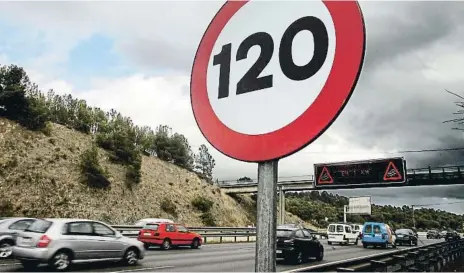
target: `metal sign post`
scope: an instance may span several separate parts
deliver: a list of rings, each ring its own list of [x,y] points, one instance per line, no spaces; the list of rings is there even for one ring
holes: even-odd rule
[[[192,110],[200,131],[212,146],[225,155],[241,161],[258,163],[258,187],[256,261],[255,270],[259,272],[274,272],[276,267],[277,166],[278,160],[295,153],[314,141],[328,129],[341,112],[351,97],[361,72],[365,51],[365,28],[362,13],[357,1],[311,1],[290,2],[274,1],[227,1],[216,14],[204,34],[199,44],[192,68],[190,90]],[[294,39],[298,34],[305,39]]]
[[[277,188],[278,166],[278,160],[274,160],[272,161],[258,163],[258,184],[257,207],[257,237],[256,244],[255,267],[255,272],[276,272],[276,234],[275,232],[277,224]]]

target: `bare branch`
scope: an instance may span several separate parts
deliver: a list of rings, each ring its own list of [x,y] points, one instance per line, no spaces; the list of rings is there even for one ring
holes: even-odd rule
[[[445,91],[460,98],[464,100],[464,97],[461,96],[446,89],[445,90]]]

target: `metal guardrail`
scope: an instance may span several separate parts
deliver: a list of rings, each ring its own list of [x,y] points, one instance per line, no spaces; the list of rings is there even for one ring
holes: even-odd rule
[[[242,237],[247,237],[246,241],[249,242],[251,241],[250,237],[256,237],[256,228],[252,227],[187,227],[189,231],[195,232],[199,234],[203,237],[204,243],[207,243],[207,238],[219,238],[219,242],[222,243],[224,237],[234,238],[234,242],[238,242],[237,238]],[[122,233],[122,235],[129,237],[136,237],[143,226],[119,225],[112,225],[112,227]],[[313,232],[313,234],[320,237],[327,237],[326,232]]]
[[[456,262],[463,261],[464,253],[464,239],[454,241],[444,242],[423,246],[400,250],[395,250],[367,256],[317,265],[286,271],[286,273],[293,272],[439,272]]]

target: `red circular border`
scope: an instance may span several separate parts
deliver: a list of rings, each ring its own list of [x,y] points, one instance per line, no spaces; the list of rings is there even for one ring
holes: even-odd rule
[[[212,20],[205,33],[199,45],[192,68],[191,81],[191,104],[196,121],[202,133],[212,146],[224,154],[235,159],[248,162],[259,162],[279,159],[294,153],[303,148],[318,138],[337,118],[351,96],[361,72],[365,51],[365,28],[363,16],[357,1],[335,1],[329,0],[324,2],[331,15],[336,32],[336,47],[333,66],[326,82],[321,92],[307,110],[295,120],[281,129],[269,133],[258,135],[248,135],[231,130],[219,120],[210,103],[207,90],[207,73],[209,60],[215,43],[221,32],[233,15],[249,1],[227,1]]]

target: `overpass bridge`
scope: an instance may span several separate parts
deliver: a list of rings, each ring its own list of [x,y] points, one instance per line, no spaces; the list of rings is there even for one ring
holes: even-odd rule
[[[279,210],[278,223],[284,223],[285,211],[285,192],[290,191],[319,190],[328,190],[356,188],[402,187],[407,186],[456,185],[464,185],[464,166],[447,166],[445,167],[431,167],[412,169],[407,169],[406,182],[403,184],[394,184],[394,185],[386,183],[385,185],[358,185],[349,187],[331,188],[315,187],[314,176],[310,175],[297,180],[288,180],[278,181],[277,188],[279,199]],[[257,180],[247,181],[230,180],[228,181],[218,181],[217,183],[223,192],[228,193],[235,193],[239,194],[252,193],[257,193]]]

